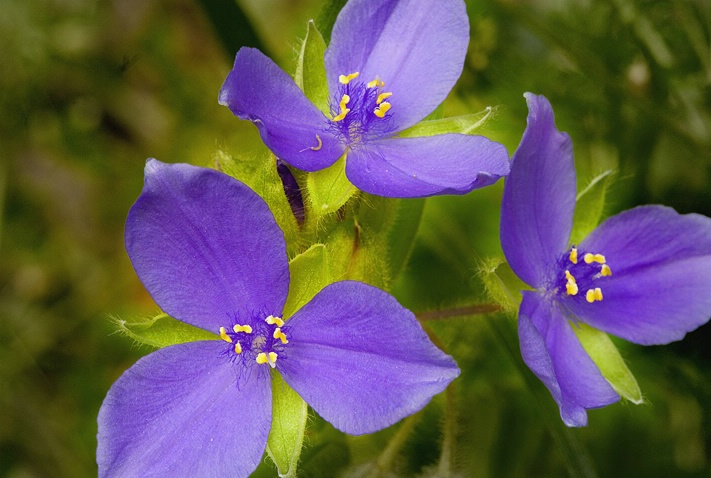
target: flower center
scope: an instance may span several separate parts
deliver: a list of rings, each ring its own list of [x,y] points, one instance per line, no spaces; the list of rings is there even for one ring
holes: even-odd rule
[[[220,338],[229,345],[228,354],[232,360],[241,361],[244,365],[260,364],[258,365],[268,364],[271,368],[275,368],[278,357],[283,355],[284,347],[288,342],[286,333],[288,329],[281,318],[270,315],[266,316],[251,317],[248,324],[236,323],[230,327],[220,327],[219,332]]]
[[[600,280],[612,275],[611,269],[607,263],[604,255],[597,253],[583,253],[581,261],[577,247],[572,247],[570,251],[561,257],[558,261],[558,273],[554,284],[555,292],[560,295],[565,291],[565,296],[583,296],[588,303],[592,303],[603,300],[603,295]]]
[[[332,118],[329,123],[329,128],[345,143],[352,146],[367,136],[378,137],[386,135],[394,130],[390,120],[391,116],[389,112],[392,106],[388,99],[392,96],[391,92],[384,91],[385,82],[378,78],[366,83],[358,80],[359,72],[355,72],[347,75],[340,75],[338,92],[334,96],[331,106],[331,114]]]

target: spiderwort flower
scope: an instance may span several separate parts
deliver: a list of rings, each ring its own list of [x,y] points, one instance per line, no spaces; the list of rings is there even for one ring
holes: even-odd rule
[[[680,215],[673,209],[661,206],[642,206],[623,212],[606,220],[578,245],[569,245],[576,194],[576,178],[570,137],[556,130],[552,108],[546,98],[528,93],[526,97],[529,109],[528,124],[520,144],[513,157],[511,174],[505,182],[501,214],[500,238],[505,255],[514,272],[536,291],[524,291],[518,322],[521,352],[525,363],[545,384],[558,404],[563,421],[569,426],[584,426],[587,422],[586,409],[601,407],[617,401],[619,397],[584,350],[573,329],[578,321],[638,344],[663,344],[683,338],[686,333],[708,321],[711,308],[711,219],[697,214]]]
[[[414,317],[389,294],[360,282],[344,281],[328,285],[286,323],[281,316],[289,286],[289,272],[284,238],[265,202],[243,184],[219,172],[187,165],[167,165],[151,159],[147,164],[144,190],[129,213],[126,228],[126,248],[139,277],[162,310],[179,320],[216,333],[216,339],[169,346],[143,357],[117,380],[108,393],[99,413],[97,459],[100,477],[176,476],[197,477],[246,477],[257,467],[264,452],[271,422],[271,370],[275,370],[324,418],[346,433],[362,434],[380,430],[421,408],[460,373],[452,358],[434,347]]]
[[[315,171],[328,167],[346,153],[346,176],[359,189],[377,195],[389,197],[420,197],[441,194],[462,194],[493,183],[509,172],[509,157],[504,147],[483,137],[458,134],[403,138],[395,135],[426,117],[445,99],[461,73],[469,39],[468,19],[463,0],[386,0],[375,2],[368,0],[350,0],[337,17],[325,59],[328,86],[331,97],[330,116],[326,116],[308,100],[290,77],[268,58],[256,49],[243,48],[238,51],[234,64],[220,92],[219,101],[240,118],[252,121],[258,127],[263,140],[276,156],[293,166],[306,171]]]

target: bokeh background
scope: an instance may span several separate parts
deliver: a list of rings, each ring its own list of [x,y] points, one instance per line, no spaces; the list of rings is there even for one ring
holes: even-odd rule
[[[262,158],[257,130],[217,104],[217,94],[239,45],[257,46],[290,71],[308,19],[319,16],[322,0],[3,0],[0,10],[0,478],[95,477],[96,415],[107,389],[122,372],[150,350],[116,334],[109,316],[133,317],[154,313],[157,308],[136,278],[123,247],[123,224],[127,211],[141,190],[145,158],[209,165],[217,148]],[[617,171],[606,210],[610,214],[638,204],[665,203],[681,211],[711,215],[711,3],[706,0],[467,0],[472,37],[463,76],[444,106],[447,116],[496,108],[482,133],[504,143],[513,154],[526,124],[525,90],[547,95],[554,107],[558,126],[573,137],[580,185],[608,168]],[[618,342],[645,395],[646,405],[617,404],[592,413],[586,429],[567,430],[558,422],[556,406],[522,365],[502,313],[458,318],[431,325],[465,372],[447,396],[438,397],[416,418],[369,437],[345,437],[315,416],[311,421],[301,468],[301,476],[375,475],[368,463],[378,462],[382,476],[431,475],[440,463],[444,422],[456,439],[446,447],[454,470],[464,477],[550,477],[554,476],[711,477],[711,327],[705,325],[678,344],[647,348]],[[477,271],[482,259],[501,256],[498,241],[500,185],[465,196],[428,199],[415,248],[406,271],[392,287],[399,299],[417,313],[487,301]],[[256,475],[276,475],[266,459]]]

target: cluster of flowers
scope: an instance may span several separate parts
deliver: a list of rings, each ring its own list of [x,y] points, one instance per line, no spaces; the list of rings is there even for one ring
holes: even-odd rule
[[[529,110],[527,129],[512,160],[503,146],[480,136],[453,134],[406,138],[397,134],[422,120],[445,99],[461,73],[469,38],[464,0],[388,0],[377,2],[350,0],[337,18],[325,59],[331,106],[327,116],[307,99],[291,78],[256,49],[241,49],[218,97],[236,116],[253,121],[271,152],[293,167],[307,171],[321,170],[345,155],[347,178],[359,189],[377,195],[402,198],[465,193],[506,177],[501,214],[501,244],[511,268],[532,289],[524,291],[518,319],[521,351],[525,363],[548,387],[567,426],[585,426],[587,409],[605,406],[620,398],[585,351],[573,330],[580,322],[639,344],[661,344],[676,340],[708,320],[711,309],[711,219],[697,215],[680,215],[665,206],[638,207],[608,219],[578,245],[569,244],[577,192],[571,140],[556,129],[551,106],[544,97],[526,94]],[[345,433],[362,434],[382,429],[421,409],[460,374],[455,361],[432,344],[413,314],[387,293],[359,282],[343,281],[328,285],[286,322],[282,316],[290,281],[285,239],[266,203],[243,183],[217,171],[183,164],[169,165],[148,160],[143,191],[128,215],[125,246],[138,276],[161,309],[178,320],[215,333],[215,339],[165,347],[137,361],[111,388],[100,411],[97,458],[100,476],[248,476],[260,463],[270,430],[272,401],[271,374],[273,369],[319,414]]]

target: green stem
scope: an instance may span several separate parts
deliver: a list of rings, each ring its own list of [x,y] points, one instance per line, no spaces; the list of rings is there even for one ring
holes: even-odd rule
[[[388,471],[391,467],[396,457],[422,415],[422,411],[421,411],[406,418],[383,452],[378,458],[376,462],[377,470],[382,473]]]
[[[445,420],[443,429],[444,435],[442,445],[442,449],[436,475],[439,478],[447,478],[453,475],[455,454],[455,449],[457,430],[457,404],[455,387],[456,383],[451,383],[445,391],[446,406],[445,409]]]
[[[460,317],[464,316],[485,314],[502,311],[500,306],[496,304],[478,304],[475,305],[460,307],[449,309],[434,311],[415,313],[416,318],[421,321],[443,320],[454,317]]]

